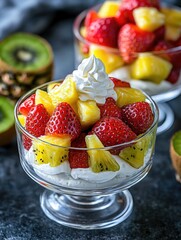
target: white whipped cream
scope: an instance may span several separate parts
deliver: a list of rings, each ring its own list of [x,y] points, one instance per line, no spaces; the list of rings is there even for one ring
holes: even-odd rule
[[[35,169],[42,172],[43,173],[51,175],[55,175],[61,173],[71,174],[70,173],[71,171],[70,166],[68,161],[64,161],[61,165],[55,167],[51,167],[49,163],[47,164],[36,164],[35,160],[35,156],[33,151],[33,147],[31,147],[29,151],[27,153],[25,157],[27,159],[28,163],[32,165],[34,169]]]
[[[88,58],[83,60],[81,64],[79,65],[77,70],[73,71],[73,76],[74,80],[76,83],[76,87],[79,93],[79,97],[81,101],[94,100],[100,104],[104,104],[106,100],[106,98],[111,97],[116,100],[117,100],[117,95],[115,91],[114,90],[114,85],[112,81],[110,81],[110,80],[106,72],[105,73],[105,68],[101,60],[100,60],[93,55],[92,55]]]
[[[34,170],[39,176],[48,181],[55,184],[66,187],[89,189],[94,189],[96,188],[112,186],[121,182],[128,178],[133,176],[142,170],[148,163],[150,159],[151,151],[150,151],[145,159],[144,165],[138,169],[134,168],[117,156],[112,155],[120,166],[120,170],[116,172],[110,172],[112,171],[97,173],[95,173],[89,168],[80,169],[82,168],[70,169],[68,161],[64,162],[60,166],[54,167],[49,166],[49,164],[44,164],[38,165],[34,163],[35,156],[31,148],[26,155],[26,159],[30,165],[34,168]]]

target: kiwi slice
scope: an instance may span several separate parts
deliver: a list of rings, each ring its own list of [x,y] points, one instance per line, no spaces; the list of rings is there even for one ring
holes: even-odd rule
[[[130,146],[121,150],[120,155],[119,153],[120,158],[127,162],[128,163],[133,167],[138,169],[139,168],[144,164],[144,158],[147,151],[148,151],[149,143],[148,137],[144,137],[143,139],[137,142],[137,143]],[[150,140],[150,137],[149,138]]]
[[[0,146],[5,145],[11,142],[13,137],[14,137],[15,133],[14,126],[14,116],[13,112],[14,110],[14,106],[10,101],[10,100],[5,97],[0,96]]]
[[[170,144],[170,154],[173,166],[177,173],[177,177],[176,175],[178,181],[181,181],[181,131],[179,131],[175,133],[171,139]]]
[[[53,56],[52,49],[48,42],[42,38],[36,35],[25,33],[17,33],[4,38],[0,43],[0,70],[1,68],[0,77],[0,85],[1,83],[5,84],[8,89],[8,97],[13,99],[17,99],[29,89],[44,83],[52,80],[53,70]],[[4,94],[0,92],[1,96]]]
[[[94,135],[87,135],[85,139],[86,140],[86,144],[88,148],[94,148],[87,151],[89,156],[89,165],[91,168],[93,172],[97,173],[107,171],[118,171],[120,168],[119,164],[117,163],[113,157],[110,152],[103,149],[95,149],[98,148],[104,148],[103,144],[101,142],[97,136],[93,134]]]

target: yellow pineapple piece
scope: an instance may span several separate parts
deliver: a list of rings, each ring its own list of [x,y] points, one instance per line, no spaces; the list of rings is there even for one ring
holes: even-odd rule
[[[47,87],[47,92],[49,93],[52,89],[61,85],[62,84],[57,82],[54,82],[50,83]]]
[[[170,41],[174,41],[178,40],[181,35],[181,27],[176,26],[167,24],[166,26],[165,24],[166,30],[165,35],[165,39]]]
[[[18,117],[18,119],[20,123],[24,128],[25,126],[26,120],[26,116],[19,114]]]
[[[104,148],[104,146],[97,136],[95,134],[91,135],[87,135],[85,139],[87,148],[91,149],[87,151],[89,156],[89,165],[91,168],[93,172],[97,173],[107,171],[118,171],[120,168],[119,164],[116,161],[109,151],[107,151],[103,149],[95,149],[98,148]]]
[[[33,140],[33,151],[35,155],[35,160],[37,164],[45,164],[49,163],[51,167],[55,167],[68,160],[68,146],[69,148],[71,144],[70,137],[67,136],[62,138],[58,137],[50,136],[42,136],[38,138],[41,140]]]
[[[70,104],[71,105],[75,103],[78,99],[78,93],[76,89],[76,85],[73,79],[72,75],[68,75],[60,86],[54,88],[50,90],[49,95],[52,100],[52,102],[55,107],[61,102],[66,102]]]
[[[145,96],[140,90],[132,88],[126,88],[116,87],[115,90],[117,94],[117,104],[119,107],[123,107],[122,106],[136,102],[146,101],[145,100]]]
[[[120,6],[119,2],[115,1],[105,1],[102,5],[98,12],[98,16],[101,18],[110,17],[115,17],[116,14],[119,8],[119,4]]]
[[[94,123],[100,119],[100,110],[97,105],[95,101],[91,100],[85,101],[78,100],[77,105],[78,110],[78,114],[81,124],[82,128],[84,129],[88,128],[94,124]]]
[[[131,74],[132,78],[136,79],[145,80],[151,81],[157,84],[159,84],[159,83],[167,78],[172,68],[172,64],[164,59],[153,55],[154,54],[148,53],[141,53],[132,65],[131,68]]]
[[[120,55],[116,54],[117,53],[108,52],[108,50],[105,50],[105,49],[95,45],[91,44],[90,49],[90,55],[93,55],[101,60],[104,64],[106,71],[107,75],[108,74],[114,70],[124,65],[124,62]]]
[[[136,23],[137,26],[141,29],[147,31],[153,31],[158,28],[165,24],[165,15],[163,14],[155,8],[153,7],[140,7],[135,9],[134,9],[133,13],[134,19]]]
[[[35,105],[42,104],[43,104],[45,108],[50,115],[52,115],[53,112],[55,107],[53,106],[52,101],[50,97],[47,92],[46,92],[42,90],[38,89],[37,91],[36,89],[35,96]]]
[[[181,10],[170,8],[162,8],[161,11],[165,16],[165,20],[166,24],[173,25],[179,27],[181,27]]]

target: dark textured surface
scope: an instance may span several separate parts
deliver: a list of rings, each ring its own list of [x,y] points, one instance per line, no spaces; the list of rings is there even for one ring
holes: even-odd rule
[[[72,229],[59,225],[48,219],[43,213],[39,204],[39,195],[44,189],[30,179],[21,168],[15,139],[11,145],[0,149],[0,239],[7,240],[34,240],[39,239],[46,240],[52,240],[56,239],[67,240],[71,239],[78,240],[101,240],[116,240],[121,239],[128,240],[153,239],[172,240],[181,239],[181,184],[176,182],[174,173],[169,156],[169,142],[170,138],[175,131],[181,128],[181,113],[180,109],[181,103],[181,97],[169,102],[175,113],[175,120],[174,125],[168,132],[157,137],[153,168],[145,179],[130,189],[134,199],[134,209],[130,217],[124,222],[112,228],[104,230],[85,231]],[[42,35],[52,44],[55,55],[55,79],[63,77],[72,71],[74,63],[73,56],[72,31],[72,22],[65,20],[51,26],[47,32]]]

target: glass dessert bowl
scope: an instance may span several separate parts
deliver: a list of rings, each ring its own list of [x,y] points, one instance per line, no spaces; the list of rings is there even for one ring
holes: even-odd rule
[[[149,0],[144,2],[136,0],[137,6],[133,10],[129,5],[133,0],[124,1],[106,1],[101,5],[96,6],[81,13],[75,20],[73,29],[75,41],[75,63],[76,67],[84,58],[93,54],[98,58],[102,60],[105,65],[106,71],[108,75],[129,82],[131,86],[142,90],[151,96],[158,104],[160,113],[157,134],[162,133],[167,130],[172,126],[174,119],[174,115],[172,110],[166,102],[175,98],[181,93],[181,63],[179,60],[181,57],[181,9],[173,6],[169,7],[160,5],[158,0],[153,2],[148,5]]]
[[[101,61],[93,56],[84,60],[78,69],[61,81],[51,82],[34,89],[22,97],[15,106],[15,117],[18,145],[21,164],[26,173],[36,182],[47,189],[40,197],[41,206],[45,214],[51,219],[65,226],[82,229],[99,229],[113,226],[123,221],[132,213],[133,201],[131,194],[127,189],[142,180],[148,173],[152,165],[158,118],[158,110],[156,105],[150,97],[139,90],[133,89],[127,83],[109,78]],[[128,92],[124,104],[120,99],[119,93],[125,94],[124,90]],[[136,118],[131,124],[131,116],[126,120],[130,108]],[[92,84],[91,90],[86,88]],[[99,87],[105,89],[100,92]],[[136,93],[132,99],[133,91]]]

